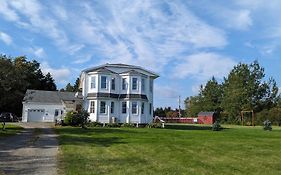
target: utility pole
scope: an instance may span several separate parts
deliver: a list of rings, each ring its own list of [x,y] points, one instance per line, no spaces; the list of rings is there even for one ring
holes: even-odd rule
[[[179,116],[181,119],[181,105],[180,107],[181,102],[180,95],[178,100],[179,112]]]

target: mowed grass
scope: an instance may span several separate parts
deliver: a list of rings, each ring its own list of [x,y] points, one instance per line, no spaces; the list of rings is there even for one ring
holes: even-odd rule
[[[5,128],[6,128],[3,132],[2,127],[2,123],[0,123],[0,137],[2,137],[14,135],[22,130],[23,128],[17,125],[11,124],[6,124]]]
[[[261,127],[248,127],[226,126],[228,128],[218,132],[212,131],[207,126],[177,125],[171,125],[164,129],[134,128],[90,128],[86,130],[80,128],[64,127],[55,128],[59,134],[60,154],[60,166],[65,174],[137,174],[238,174],[281,174],[281,129],[277,127],[271,131],[263,131]]]

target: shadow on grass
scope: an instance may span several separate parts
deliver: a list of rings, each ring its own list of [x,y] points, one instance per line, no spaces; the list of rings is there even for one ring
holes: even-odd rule
[[[90,128],[86,129],[70,127],[67,127],[63,128],[58,128],[59,138],[59,143],[62,145],[86,145],[97,146],[108,147],[114,144],[125,144],[128,142],[121,141],[122,137],[116,136],[114,134],[127,133],[125,134],[136,133],[132,130],[125,130],[118,128]],[[113,135],[105,135],[107,134],[111,134]]]
[[[165,129],[169,129],[182,130],[212,130],[212,126],[208,126],[192,125],[185,125],[171,124],[167,124],[166,126],[165,124]]]

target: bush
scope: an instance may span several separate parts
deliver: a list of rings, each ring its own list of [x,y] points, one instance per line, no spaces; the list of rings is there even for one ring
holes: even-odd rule
[[[149,123],[151,124],[147,124],[146,127],[149,128],[162,128],[162,124],[160,123]]]
[[[78,112],[72,112],[74,111],[67,112],[67,113],[64,119],[64,123],[65,125],[76,126],[82,126],[80,127],[85,128],[89,120],[88,119],[89,115],[87,111],[83,110],[82,110]]]
[[[86,125],[89,127],[101,127],[104,125],[102,123],[96,122],[91,122]]]
[[[107,126],[105,127],[113,128],[120,127],[120,124],[118,123],[109,123],[105,125]]]
[[[212,130],[214,131],[218,131],[222,130],[222,128],[219,121],[218,120],[216,121],[215,122],[212,126]]]
[[[263,129],[267,131],[272,131],[272,125],[270,121],[269,120],[265,120],[263,123]]]
[[[126,127],[131,128],[136,126],[132,123],[124,123],[120,126],[122,127]]]

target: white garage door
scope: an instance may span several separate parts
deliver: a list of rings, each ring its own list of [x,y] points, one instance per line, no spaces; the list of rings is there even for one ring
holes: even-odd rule
[[[43,120],[44,114],[44,110],[42,109],[29,109],[28,112],[28,118],[27,118],[28,120],[26,121],[31,122],[42,122]]]

